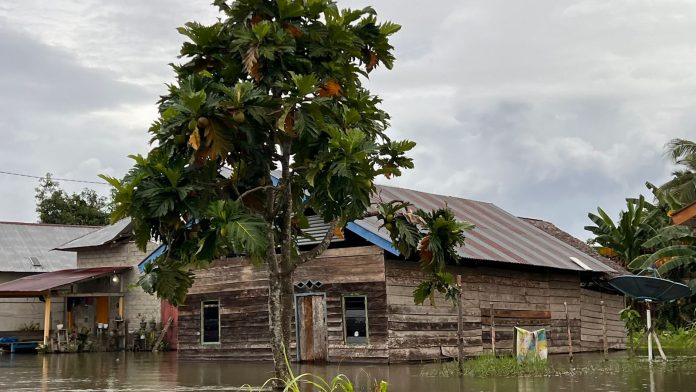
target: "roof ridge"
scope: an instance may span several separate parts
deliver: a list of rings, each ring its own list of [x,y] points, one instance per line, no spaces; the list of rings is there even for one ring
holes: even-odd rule
[[[58,227],[68,227],[89,228],[93,228],[98,229],[106,226],[86,225],[82,225],[60,224],[45,223],[37,222],[27,222],[5,221],[0,221],[0,224],[7,225],[31,226],[35,226]]]
[[[495,205],[495,204],[491,202],[473,199],[461,196],[457,196],[431,192],[398,186],[378,184],[374,184],[378,187],[397,189],[404,190],[411,192],[415,192],[437,196],[442,197],[446,197],[451,198],[473,202],[478,203],[484,204]]]

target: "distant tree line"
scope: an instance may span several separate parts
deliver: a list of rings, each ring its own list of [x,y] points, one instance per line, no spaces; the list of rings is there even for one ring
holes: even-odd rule
[[[99,226],[108,224],[111,211],[111,199],[97,194],[93,189],[85,188],[79,193],[69,194],[61,188],[59,183],[53,179],[51,173],[47,173],[45,177],[39,180],[39,185],[35,190],[36,209],[41,223],[75,225],[88,225]]]

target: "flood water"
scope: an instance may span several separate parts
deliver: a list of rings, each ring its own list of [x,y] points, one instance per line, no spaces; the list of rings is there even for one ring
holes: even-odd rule
[[[267,363],[247,363],[216,361],[189,361],[177,360],[176,353],[99,353],[43,355],[41,354],[0,354],[0,391],[218,391],[231,390],[244,384],[260,385],[271,376],[272,366]],[[296,366],[295,371],[310,372],[329,378],[342,372],[357,382],[359,391],[370,391],[375,379],[388,380],[390,392],[406,391],[417,392],[451,391],[468,392],[488,391],[501,392],[602,391],[696,391],[696,366],[689,365],[696,362],[696,356],[673,356],[667,364],[657,363],[651,369],[646,362],[622,370],[609,372],[569,372],[563,375],[539,377],[454,378],[426,376],[441,364],[381,365],[364,365]],[[601,363],[602,357],[596,354],[576,354],[574,366],[579,368],[591,363]],[[551,356],[554,368],[569,368],[565,356]],[[613,353],[610,361],[621,361],[626,353]]]

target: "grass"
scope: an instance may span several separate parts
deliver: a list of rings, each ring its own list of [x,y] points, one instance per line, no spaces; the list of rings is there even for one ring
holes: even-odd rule
[[[662,347],[666,350],[692,350],[696,349],[696,326],[692,326],[688,328],[672,328],[662,331],[657,332]],[[647,347],[647,340],[644,335],[644,331],[636,332],[634,331],[632,345],[639,349],[643,349]]]
[[[464,361],[464,375],[476,377],[487,377],[496,376],[500,377],[523,376],[543,376],[548,375],[551,368],[547,361],[538,359],[531,359],[519,363],[516,358],[509,356],[504,356],[498,357],[488,354]],[[435,369],[421,372],[421,376],[452,377],[459,377],[458,361],[451,362],[443,363]]]
[[[494,377],[541,377],[579,375],[616,374],[620,373],[643,372],[648,365],[646,358],[614,358],[609,361],[598,360],[591,362],[579,363],[571,365],[562,362],[554,364],[547,361],[533,359],[520,363],[513,357],[509,356],[495,357],[491,355],[483,355],[464,362],[464,376],[483,378]],[[431,367],[424,368],[421,372],[422,377],[459,377],[458,363],[455,361],[441,364],[435,368]],[[662,366],[671,371],[696,371],[696,361],[691,357],[687,359],[672,359],[668,362],[655,362],[655,366]]]

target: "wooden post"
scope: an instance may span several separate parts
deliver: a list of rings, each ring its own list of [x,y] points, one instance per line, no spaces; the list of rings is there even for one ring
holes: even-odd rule
[[[463,345],[463,311],[462,307],[463,303],[462,298],[463,294],[462,287],[462,279],[461,275],[457,275],[456,280],[457,286],[459,290],[459,294],[457,303],[458,313],[458,329],[457,333],[458,345],[458,368],[460,375],[463,375],[464,348]]]
[[[650,300],[645,300],[646,306],[646,312],[647,326],[648,348],[648,358],[650,363],[652,363],[653,358],[652,345],[652,324],[651,319]]]
[[[495,358],[496,354],[496,340],[495,333],[496,335],[495,324],[495,320],[493,303],[491,300],[490,305],[490,310],[491,332],[491,342],[492,354]]]
[[[568,350],[569,356],[569,362],[572,363],[573,361],[573,352],[572,341],[571,328],[568,311],[567,302],[564,302],[565,313],[567,329]]]
[[[122,296],[118,297],[118,317],[122,320],[123,320],[124,310],[123,305],[124,307],[124,298],[125,297]]]
[[[605,305],[604,300],[600,301],[602,316],[602,326],[603,340],[603,344],[604,360],[608,362],[608,350],[607,331],[606,318]]]
[[[48,345],[50,329],[51,321],[51,297],[49,292],[44,297],[45,300],[44,305],[44,328],[43,341],[44,347]]]

